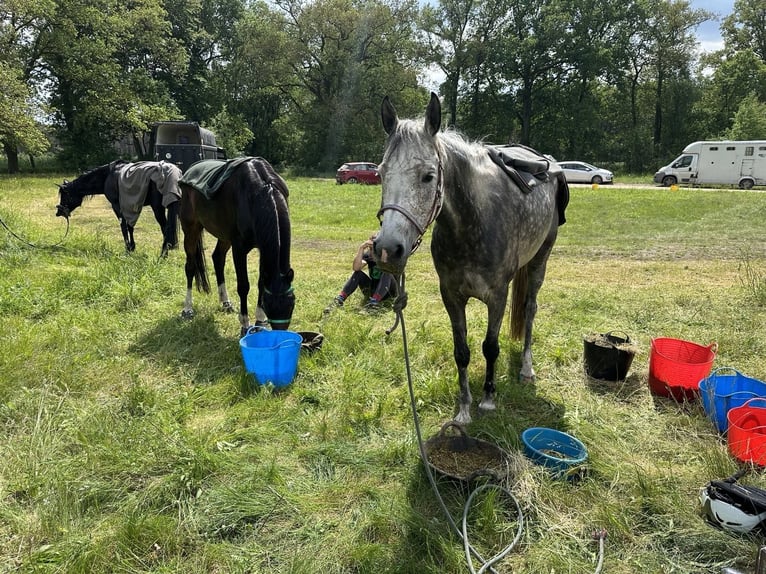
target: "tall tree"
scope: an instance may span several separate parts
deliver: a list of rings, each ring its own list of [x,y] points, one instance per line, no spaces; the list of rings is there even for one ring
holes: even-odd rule
[[[292,64],[296,80],[302,88],[293,100],[302,134],[299,151],[306,166],[314,168],[329,169],[350,158],[350,154],[379,155],[382,145],[378,112],[383,94],[402,95],[417,89],[417,71],[413,64],[415,55],[412,24],[415,20],[416,6],[414,0],[390,1],[316,0],[310,3],[299,0],[278,0],[277,5],[286,13],[288,33],[294,44]]]
[[[653,142],[656,158],[664,157],[670,149],[671,153],[678,143],[662,140],[666,132],[664,128],[665,110],[676,106],[677,102],[673,101],[672,95],[687,96],[687,90],[675,90],[675,85],[688,84],[695,58],[696,40],[694,33],[698,25],[711,18],[712,14],[704,10],[692,9],[689,0],[653,0],[650,4],[650,16],[647,32],[647,40],[651,48],[655,90]],[[668,132],[677,138],[678,132]]]
[[[186,54],[170,35],[170,25],[163,7],[155,0],[139,0],[127,6],[116,0],[61,0],[55,18],[47,32],[49,47],[46,64],[51,82],[52,100],[68,157],[78,165],[89,165],[114,158],[113,142],[131,133],[136,140],[141,140],[153,121],[177,117],[175,106],[162,79],[165,74],[181,73],[186,65]]]
[[[173,41],[178,47],[179,53],[184,55],[188,63],[186,67],[166,70],[161,78],[183,118],[204,123],[221,111],[222,104],[226,99],[226,68],[231,62],[236,27],[245,14],[245,0],[161,0],[168,20]]]
[[[700,114],[704,117],[700,137],[723,137],[731,127],[733,119],[743,100],[749,93],[753,93],[762,101],[766,101],[766,63],[748,48],[733,52],[727,47],[707,60],[713,71],[711,75],[705,79],[705,88],[698,105]]]
[[[47,150],[47,141],[36,119],[40,119],[44,114],[41,108],[44,86],[44,78],[41,74],[41,61],[46,48],[43,33],[49,26],[55,12],[55,4],[50,0],[4,0],[0,5],[0,85],[3,93],[0,97],[0,142],[8,160],[8,171],[13,174],[19,170],[18,149],[20,145],[33,155]]]
[[[35,119],[36,111],[30,103],[31,97],[28,85],[20,76],[19,71],[11,68],[5,63],[0,60],[0,85],[4,86],[0,94],[0,136],[8,161],[8,173],[15,173],[19,172],[18,153],[19,146],[23,147],[31,157],[46,152],[50,144]]]
[[[617,114],[626,118],[624,122],[622,149],[627,168],[632,172],[641,172],[653,158],[650,145],[651,133],[647,129],[652,117],[642,103],[642,95],[647,92],[646,87],[652,80],[653,50],[646,33],[652,25],[656,25],[654,15],[654,0],[639,0],[634,4],[635,8],[623,22],[625,33],[625,42],[624,47],[625,65],[622,73],[614,80],[617,91],[614,107],[619,110]]]
[[[568,98],[566,108],[577,110],[577,114],[570,114],[570,120],[564,123],[567,129],[568,139],[566,147],[568,154],[573,157],[591,157],[598,159],[603,135],[613,130],[602,111],[603,85],[610,83],[615,83],[628,65],[630,35],[636,20],[640,18],[640,8],[635,0],[576,0],[569,3],[569,10],[572,15],[565,58],[569,65],[562,80],[566,86],[564,93]]]
[[[457,108],[460,83],[466,70],[471,64],[471,46],[479,12],[483,3],[477,0],[440,0],[437,5],[426,4],[420,14],[419,24],[423,35],[427,56],[446,77],[442,87],[442,93],[450,125],[455,125],[457,121]],[[487,2],[483,4],[496,4],[493,2]]]
[[[762,0],[736,0],[731,14],[724,18],[721,28],[722,37],[729,52],[750,49],[762,60],[766,61],[766,6]]]
[[[494,141],[505,141],[512,131],[515,119],[512,114],[498,112],[504,107],[502,95],[503,87],[501,68],[503,44],[503,30],[511,16],[505,0],[490,0],[480,3],[474,19],[469,26],[470,32],[466,44],[466,65],[457,94],[462,100],[459,114],[460,118],[454,122],[467,133],[481,139],[488,138]]]
[[[732,126],[728,132],[728,139],[737,140],[761,140],[766,139],[766,104],[759,100],[755,93],[749,93],[742,101],[734,117]]]
[[[570,16],[567,5],[557,0],[507,0],[506,9],[510,15],[500,33],[501,46],[497,56],[499,78],[495,79],[506,93],[510,112],[516,115],[520,124],[520,133],[514,139],[525,145],[531,144],[532,121],[535,113],[535,98],[548,86],[556,82],[567,67],[566,47],[571,41]]]
[[[244,144],[243,151],[265,157],[274,164],[297,159],[289,155],[296,148],[298,140],[294,123],[290,120],[291,102],[299,88],[292,66],[296,51],[287,30],[287,22],[284,14],[271,8],[264,2],[256,2],[249,6],[233,30],[233,39],[229,50],[223,53],[224,59],[230,62],[221,72],[222,88],[221,102],[229,116],[239,118],[251,134],[251,139]]]

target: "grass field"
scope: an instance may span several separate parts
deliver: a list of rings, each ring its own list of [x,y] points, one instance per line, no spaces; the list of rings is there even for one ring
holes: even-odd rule
[[[326,336],[321,352],[301,357],[296,381],[281,393],[255,386],[242,367],[236,316],[219,312],[216,297],[195,293],[197,316],[189,322],[179,319],[185,293],[182,252],[159,261],[160,233],[148,210],[137,223],[137,252],[125,255],[117,221],[101,196],[72,213],[69,232],[60,248],[32,248],[0,229],[0,572],[43,573],[468,573],[461,540],[450,531],[420,462],[408,392],[401,330],[386,336],[394,314],[364,315],[358,293],[322,322],[322,311],[348,276],[355,248],[375,227],[380,187],[336,186],[332,180],[289,179],[297,303],[292,330],[319,330]],[[719,573],[725,565],[751,570],[762,539],[725,533],[706,525],[699,513],[698,492],[709,480],[730,476],[738,467],[698,403],[683,404],[650,395],[647,382],[651,338],[663,336],[719,345],[715,367],[729,366],[755,378],[766,378],[766,193],[694,190],[592,188],[575,187],[540,296],[534,346],[537,380],[532,386],[518,383],[520,344],[503,335],[498,370],[498,412],[474,419],[468,433],[506,448],[516,464],[508,485],[521,504],[525,520],[522,540],[497,571],[538,574],[594,572],[599,555],[591,533],[606,528],[604,573]],[[416,404],[426,438],[453,416],[457,389],[449,323],[440,299],[426,240],[407,267],[409,302],[404,314]],[[0,177],[0,218],[14,232],[41,247],[59,242],[67,226],[55,217],[56,183],[75,174],[35,177]],[[531,426],[554,427],[574,434],[589,447],[587,474],[578,483],[556,480],[521,456],[520,432]],[[612,330],[627,332],[639,347],[627,380],[619,383],[594,381],[583,375],[583,335]],[[505,501],[486,496],[471,513],[471,540],[486,556],[508,543],[516,522]],[[479,397],[483,374],[481,342],[487,320],[482,305],[469,304],[472,389]],[[457,522],[469,489],[442,478],[438,488]],[[766,488],[766,477],[756,468],[745,481]],[[229,292],[236,297],[233,267],[229,263]],[[250,255],[253,279],[258,255]]]

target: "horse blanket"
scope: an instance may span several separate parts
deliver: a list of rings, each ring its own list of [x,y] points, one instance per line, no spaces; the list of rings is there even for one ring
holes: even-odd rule
[[[192,164],[179,181],[195,189],[208,199],[212,199],[218,190],[238,166],[253,159],[253,157],[240,157],[227,160],[208,159],[199,161]]]
[[[118,167],[117,178],[120,208],[123,217],[128,225],[135,226],[145,201],[149,188],[149,183],[154,182],[162,197],[162,204],[165,208],[173,202],[180,200],[181,194],[178,182],[182,174],[181,170],[174,164],[165,162],[140,161],[142,162],[128,163]]]

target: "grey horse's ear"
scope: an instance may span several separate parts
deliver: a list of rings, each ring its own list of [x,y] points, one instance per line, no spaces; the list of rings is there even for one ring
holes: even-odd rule
[[[432,137],[439,131],[441,123],[441,105],[438,96],[433,92],[431,92],[431,97],[428,105],[426,109],[425,123],[424,128]]]
[[[398,122],[398,119],[396,111],[388,96],[385,96],[382,103],[381,110],[381,116],[384,129],[388,135],[394,132]]]

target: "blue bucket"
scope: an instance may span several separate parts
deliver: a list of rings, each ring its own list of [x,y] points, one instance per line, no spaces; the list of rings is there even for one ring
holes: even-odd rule
[[[263,330],[250,331],[240,339],[240,347],[246,371],[252,374],[260,385],[271,384],[275,387],[283,387],[290,384],[295,377],[302,340],[301,335],[295,332],[284,330]]]
[[[707,415],[714,424],[719,433],[726,433],[728,429],[727,413],[733,408],[739,407],[752,398],[766,398],[766,383],[757,379],[745,376],[732,367],[722,367],[712,371],[710,375],[701,381],[699,387],[704,409]]]
[[[557,478],[566,476],[587,460],[587,450],[584,444],[576,438],[566,433],[553,429],[541,427],[533,427],[525,430],[521,436],[524,447],[525,455],[534,462],[547,468]]]

